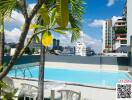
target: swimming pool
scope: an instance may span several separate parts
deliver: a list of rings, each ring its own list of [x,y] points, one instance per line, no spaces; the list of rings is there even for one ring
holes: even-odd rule
[[[132,81],[132,78],[127,74],[129,73],[123,72],[109,72],[99,71],[83,70],[78,70],[64,69],[48,67],[46,67],[45,72],[45,80],[51,80],[67,82],[74,83],[82,84],[87,85],[101,87],[109,87],[114,88],[116,87],[116,83],[117,83],[121,80],[128,80]],[[30,67],[30,72],[27,69],[25,72],[25,77],[28,78],[38,78],[38,71],[39,71],[38,67]],[[21,70],[18,70],[16,74],[17,74],[17,77],[23,77],[23,74]],[[9,72],[8,76],[14,77],[15,76],[15,72],[13,70]],[[32,77],[30,74],[31,71],[32,75]]]

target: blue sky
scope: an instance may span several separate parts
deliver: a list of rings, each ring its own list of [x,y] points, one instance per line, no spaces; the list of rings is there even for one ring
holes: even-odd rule
[[[99,27],[91,27],[87,25],[91,23],[92,23],[93,20],[98,19],[96,20],[111,19],[113,15],[114,16],[120,16],[122,15],[122,11],[125,4],[125,0],[85,0],[86,4],[84,5],[85,7],[85,12],[84,10],[85,14],[83,16],[83,21],[84,19],[82,26],[82,31],[83,31],[87,34],[88,34],[92,37],[97,39],[101,39],[101,28]],[[29,3],[33,3],[37,1],[35,0],[28,0]],[[107,4],[110,3],[109,5]]]
[[[97,51],[101,49],[101,40],[102,32],[101,28],[102,22],[103,21],[107,19],[111,19],[114,16],[122,16],[123,6],[124,8],[125,2],[127,0],[85,0],[86,4],[84,5],[85,9],[82,21],[82,25],[81,30],[83,34],[87,37],[87,42],[86,42],[87,44],[91,43],[93,46],[94,44],[93,49],[99,49],[95,51]],[[6,24],[6,32],[8,33],[12,33],[12,36],[14,37],[13,33],[17,33],[16,32],[20,33],[20,30],[17,28],[20,28],[20,26],[23,22],[22,17],[23,17],[20,13],[14,12],[14,14],[13,16],[15,17],[16,21],[14,21],[11,23]],[[30,5],[36,2],[36,0],[29,0],[27,1],[31,4]],[[11,35],[7,36],[9,37],[8,40],[13,40],[15,39],[10,39]],[[58,38],[67,39],[65,38],[61,36],[62,37],[58,37]],[[100,45],[99,46],[96,42],[100,43]],[[18,37],[19,37],[18,33],[17,36]]]
[[[107,5],[110,0],[86,0],[87,5],[86,3],[85,8],[85,13],[83,17],[83,18],[85,21],[85,23],[83,23],[83,27],[82,30],[86,33],[90,35],[92,37],[99,39],[101,39],[101,33],[102,35],[101,31],[102,32],[100,27],[99,26],[91,27],[87,25],[91,23],[95,20],[100,20],[111,19],[113,15],[114,16],[122,16],[122,11],[125,4],[125,0],[115,0],[115,2],[109,6]]]

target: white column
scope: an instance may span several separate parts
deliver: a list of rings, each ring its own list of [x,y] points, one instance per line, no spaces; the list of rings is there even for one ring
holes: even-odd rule
[[[107,22],[105,21],[104,20],[102,27],[102,54],[104,49],[105,49],[105,38],[106,34],[105,33],[106,27],[105,23]]]
[[[130,37],[132,34],[132,0],[127,0],[127,45],[130,45]]]

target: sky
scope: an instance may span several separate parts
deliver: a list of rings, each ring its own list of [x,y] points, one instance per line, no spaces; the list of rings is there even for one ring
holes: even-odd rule
[[[115,20],[119,18],[121,18],[122,14],[123,8],[125,5],[125,0],[85,0],[85,4],[84,7],[85,9],[84,14],[82,18],[81,35],[81,37],[78,41],[84,42],[87,46],[89,46],[95,50],[96,52],[100,52],[101,50],[102,31],[102,29],[101,27],[104,20],[109,19]],[[20,27],[23,25],[24,21],[23,15],[20,13],[16,11],[13,11],[11,19],[6,20],[5,29],[6,38],[6,42],[18,42],[18,41],[21,31]],[[60,39],[61,45],[73,45],[76,43],[70,43],[71,34],[70,33],[66,33],[68,34],[64,36],[60,35],[58,35],[54,34],[54,37]],[[37,0],[27,0],[29,4],[29,5],[31,9],[34,5],[36,1]],[[31,31],[30,30],[28,36],[29,37],[31,33]]]

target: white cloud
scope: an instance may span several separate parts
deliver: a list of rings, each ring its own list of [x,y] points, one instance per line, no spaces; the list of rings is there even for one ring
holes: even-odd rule
[[[113,16],[112,19],[112,25],[114,25],[117,20],[123,18],[120,16]]]
[[[114,5],[115,1],[116,0],[108,0],[107,6],[109,7],[113,5]]]
[[[11,17],[9,21],[7,19],[6,23],[9,24],[22,25],[24,24],[24,18],[22,14],[16,11],[13,11],[11,15]]]
[[[94,48],[95,52],[101,52],[101,40],[100,40],[93,38],[87,34],[81,31],[81,36],[79,40],[78,41],[86,43],[84,44],[88,46],[90,46],[93,50]]]
[[[11,15],[11,18],[7,20],[5,20],[6,24],[5,22],[5,29],[6,27],[5,32],[5,36],[6,40],[5,38],[6,42],[18,42],[21,32],[20,28],[24,23],[25,20],[23,15],[19,12],[15,11],[13,11]],[[30,11],[34,6],[35,4],[31,4],[29,5]],[[32,32],[32,30],[29,30],[29,32],[27,36],[28,37],[30,37]]]
[[[10,31],[6,30],[5,31],[5,40],[7,43],[12,42],[18,42],[19,36],[20,38],[21,30],[20,29],[14,28],[14,29]]]
[[[91,37],[87,34],[81,31],[80,34],[80,39],[77,40],[77,42],[81,42],[86,43],[84,44],[94,49],[96,53],[97,52],[101,52],[101,40],[96,39]],[[72,46],[76,44],[77,43],[73,43],[69,42],[71,41],[71,33],[67,33],[66,35],[60,35],[60,39],[59,37],[61,45],[66,46],[71,45]]]
[[[29,8],[33,9],[33,8],[35,5],[35,3],[31,3],[33,4],[29,4]]]
[[[23,25],[25,20],[23,15],[22,14],[22,13],[15,11],[13,11],[11,15],[11,17],[8,21],[7,19],[6,22],[7,24],[11,24],[12,25],[13,23],[13,26],[18,26],[19,26],[19,27]],[[29,13],[31,10],[31,8],[32,10],[35,5],[35,3],[31,3],[33,4],[29,4],[28,11]],[[16,25],[14,25],[14,24],[15,24]]]
[[[107,7],[110,7],[114,5],[116,1],[125,1],[123,0],[108,0]]]
[[[96,19],[91,23],[88,25],[91,27],[99,27],[103,25],[103,22],[106,20],[100,20]]]

